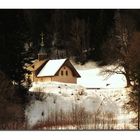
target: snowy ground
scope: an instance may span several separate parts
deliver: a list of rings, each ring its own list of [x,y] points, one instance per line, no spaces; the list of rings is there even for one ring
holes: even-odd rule
[[[77,70],[81,76],[82,77],[77,79],[79,80],[76,82],[80,85],[83,85],[84,87],[91,88],[122,88],[126,86],[126,80],[124,76],[125,75],[119,74],[114,74],[108,77],[108,74],[104,75],[102,73],[103,69],[107,68],[105,67],[99,67],[93,62],[89,62],[84,65],[81,66],[81,65],[76,64],[73,62],[74,65]],[[108,69],[110,69],[114,68],[114,66],[108,66]]]
[[[96,68],[87,69],[83,69],[81,68],[78,70],[82,78],[78,80],[78,84],[70,84],[54,82],[55,83],[33,83],[33,85],[30,89],[30,93],[35,92],[41,92],[43,93],[45,97],[44,97],[43,101],[38,100],[36,99],[32,99],[32,101],[30,105],[26,108],[26,112],[25,112],[27,119],[29,128],[33,127],[35,125],[40,122],[44,121],[48,121],[49,124],[49,119],[60,120],[65,119],[61,116],[67,115],[66,116],[65,120],[69,117],[74,114],[74,111],[81,111],[81,115],[76,117],[80,119],[80,116],[83,120],[82,116],[82,111],[87,113],[91,116],[96,115],[94,114],[98,112],[110,113],[114,114],[117,120],[117,124],[114,129],[135,129],[135,128],[130,122],[131,120],[134,116],[134,114],[130,112],[128,114],[123,108],[122,110],[123,105],[127,100],[128,102],[128,89],[124,88],[126,84],[124,77],[122,75],[118,76],[119,75],[113,75],[110,79],[104,80],[104,77],[100,75],[100,68],[94,67]],[[60,129],[69,129],[75,129],[75,126],[71,127],[67,125],[67,126]],[[85,123],[89,123],[87,119]],[[93,128],[94,130],[94,127],[90,127],[90,129]],[[84,88],[86,87],[90,88],[88,89]],[[94,89],[94,88],[98,88],[99,89]],[[86,116],[85,120],[88,117]],[[78,69],[78,65],[76,68]]]

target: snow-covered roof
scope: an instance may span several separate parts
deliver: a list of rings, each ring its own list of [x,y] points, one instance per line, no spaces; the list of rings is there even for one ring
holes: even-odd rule
[[[36,60],[31,63],[34,63],[30,65],[26,68],[28,69],[26,70],[33,71],[37,70],[40,66],[44,65],[47,61],[47,59],[41,60],[36,59]]]
[[[64,63],[67,59],[58,59],[54,60],[49,60],[42,69],[37,76],[37,77],[48,76],[54,76],[56,73]]]

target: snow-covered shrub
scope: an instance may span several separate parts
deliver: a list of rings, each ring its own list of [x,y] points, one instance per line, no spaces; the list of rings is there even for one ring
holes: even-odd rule
[[[36,100],[43,101],[47,98],[45,94],[41,92],[35,92],[34,95]]]
[[[35,100],[44,101],[47,97],[45,93],[44,95],[44,91],[43,93],[42,88],[38,87],[37,88],[36,86],[35,91],[31,92],[29,90],[29,96],[31,96],[33,97],[29,100]]]
[[[84,108],[76,106],[73,109],[73,111],[68,113],[67,111],[67,113],[62,110],[58,111],[60,112],[56,111],[55,113],[51,113],[51,115],[47,120],[37,121],[39,122],[35,125],[34,125],[32,129],[39,130],[37,129],[55,130],[68,129],[81,130],[85,130],[94,129],[94,130],[98,129],[102,130],[106,129],[109,130],[114,129],[116,128],[117,120],[114,114],[112,113],[106,113],[98,112],[93,113],[87,112]]]

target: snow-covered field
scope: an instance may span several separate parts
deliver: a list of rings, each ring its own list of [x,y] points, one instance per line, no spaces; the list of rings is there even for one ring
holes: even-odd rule
[[[33,95],[30,105],[26,109],[26,113],[25,111],[29,129],[36,125],[43,122],[46,123],[41,129],[48,129],[45,125],[57,125],[62,127],[56,127],[58,129],[76,129],[75,123],[81,127],[77,129],[96,129],[95,128],[95,123],[97,122],[96,117],[101,118],[102,122],[98,120],[99,123],[105,124],[106,122],[110,123],[114,123],[112,129],[136,129],[130,122],[134,115],[132,112],[127,113],[123,108],[123,104],[128,101],[128,89],[124,88],[126,84],[123,75],[114,75],[108,79],[104,81],[104,77],[100,75],[100,68],[96,68],[86,69],[79,69],[78,71],[82,78],[78,80],[78,84],[70,84],[54,82],[52,83],[33,83],[33,85],[30,89],[30,93],[35,93],[33,92],[40,93],[41,91],[41,100],[36,98]],[[99,125],[97,129],[106,129],[108,124],[105,125],[107,126],[101,127]],[[63,121],[63,127],[61,124]],[[87,127],[88,124],[91,127]],[[84,123],[86,126],[83,127]],[[53,130],[53,126],[51,127]],[[88,89],[85,88],[88,87]]]
[[[78,79],[77,83],[84,86],[84,87],[91,88],[122,88],[126,86],[126,80],[124,76],[125,75],[119,74],[115,74],[115,72],[112,76],[111,74],[108,78],[108,74],[103,75],[102,72],[106,67],[99,67],[95,64],[97,63],[91,62],[90,62],[86,63],[86,64],[82,66],[74,63],[75,67],[78,71],[81,76],[81,78],[78,78]],[[114,66],[108,66],[108,69],[114,68]]]

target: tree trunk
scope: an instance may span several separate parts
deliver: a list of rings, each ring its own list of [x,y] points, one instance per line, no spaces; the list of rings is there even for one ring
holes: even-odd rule
[[[124,66],[125,73],[124,73],[126,80],[127,84],[126,87],[129,87],[133,85],[131,85],[130,74],[129,75],[130,71],[128,65],[126,66]]]
[[[140,130],[140,123],[139,125],[140,117],[140,98],[138,94],[138,130]]]
[[[129,75],[125,74],[127,75],[125,75],[127,84],[126,87],[130,87],[131,85],[131,83]]]

